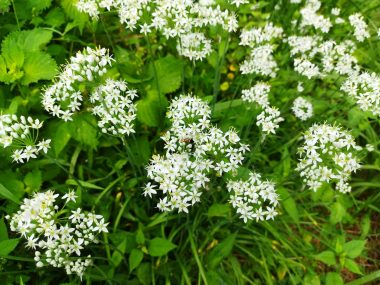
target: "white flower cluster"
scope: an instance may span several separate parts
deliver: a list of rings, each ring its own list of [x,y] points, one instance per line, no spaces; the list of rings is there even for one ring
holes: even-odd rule
[[[267,83],[263,82],[260,82],[255,85],[249,89],[242,90],[242,100],[251,103],[256,103],[264,110],[257,116],[257,120],[256,124],[264,133],[268,134],[270,133],[275,134],[276,130],[279,126],[279,123],[284,120],[280,115],[281,115],[279,111],[276,107],[270,107],[269,100],[268,96],[270,91],[271,86]]]
[[[46,153],[50,147],[51,139],[37,141],[38,137],[38,131],[42,126],[44,122],[28,117],[4,114],[0,116],[0,143],[5,148],[11,146],[14,150],[12,156],[13,160],[18,163],[23,163],[25,159],[28,162],[30,158],[36,158],[41,151]]]
[[[92,49],[88,47],[81,52],[77,52],[76,56],[70,58],[70,62],[63,68],[62,72],[58,75],[57,79],[53,85],[46,89],[43,95],[42,102],[44,107],[51,115],[59,117],[66,121],[72,120],[72,117],[75,112],[80,109],[83,99],[82,93],[79,90],[78,85],[82,82],[86,81],[87,82],[97,81],[98,78],[107,72],[107,66],[111,65],[112,59],[107,49],[103,48]]]
[[[96,235],[102,232],[108,232],[103,216],[90,213],[84,213],[79,207],[76,211],[71,211],[71,216],[63,218],[59,216],[63,213],[59,208],[56,202],[59,195],[54,193],[51,189],[43,193],[35,193],[31,199],[24,199],[21,209],[11,217],[10,226],[11,230],[17,232],[23,237],[27,239],[27,247],[31,248],[35,250],[35,259],[37,267],[49,265],[59,268],[65,268],[67,274],[76,274],[81,277],[86,269],[91,263],[91,256],[80,257],[82,250],[91,243],[97,243]],[[65,201],[65,205],[70,201],[75,201],[76,196],[73,192],[69,192],[62,197]]]
[[[336,183],[335,188],[342,193],[350,192],[351,188],[347,182],[350,178],[351,173],[356,171],[360,166],[356,153],[361,147],[357,146],[352,135],[338,127],[325,124],[320,125],[315,124],[304,134],[303,138],[305,141],[303,145],[298,151],[300,159],[296,169],[300,174],[307,186],[314,191],[318,190],[324,183]]]
[[[108,79],[105,84],[97,87],[90,97],[90,101],[96,106],[92,108],[92,113],[100,118],[98,125],[101,129],[103,133],[108,133],[114,135],[128,135],[135,132],[133,128],[134,126],[134,121],[136,117],[136,106],[133,102],[133,100],[137,95],[137,90],[129,90],[126,82]]]
[[[265,108],[269,106],[269,99],[268,97],[271,87],[268,83],[264,82],[259,82],[249,89],[246,89],[242,90],[242,100],[251,103],[256,103],[262,107]]]
[[[267,134],[271,134],[269,133],[275,134],[276,130],[279,126],[278,124],[285,120],[279,115],[281,115],[280,111],[275,107],[267,107],[257,116],[257,120],[256,125],[261,128],[262,131]]]
[[[354,35],[357,40],[357,41],[362,42],[367,38],[371,37],[368,31],[368,27],[366,23],[363,18],[363,17],[360,13],[356,13],[349,16],[349,21],[351,26],[354,27]]]
[[[314,77],[323,77],[334,72],[335,72],[341,75],[347,75],[357,71],[359,67],[357,64],[357,60],[353,55],[355,49],[355,45],[352,41],[346,40],[339,44],[332,40],[324,41],[319,36],[292,36],[288,38],[288,43],[291,48],[291,54],[294,58],[294,67],[297,72],[309,78],[310,79]]]
[[[204,34],[200,33],[191,33],[185,34],[180,36],[178,43],[177,48],[179,54],[188,58],[191,60],[201,60],[205,58],[210,54],[212,50],[211,45],[211,40],[207,39]]]
[[[169,108],[168,117],[172,123],[171,127],[162,138],[165,142],[166,153],[162,155],[155,155],[147,169],[149,178],[159,184],[159,188],[165,196],[158,204],[158,208],[163,211],[170,211],[176,209],[180,212],[188,212],[188,207],[200,201],[201,190],[206,188],[212,172],[219,176],[230,171],[233,175],[244,159],[248,146],[241,143],[238,135],[232,128],[226,133],[211,125],[210,120],[211,111],[207,103],[190,95],[182,95],[177,99],[173,100]],[[145,186],[144,195],[157,194],[156,186],[149,183]]]
[[[260,174],[254,173],[251,172],[248,180],[238,180],[236,181],[232,180],[228,181],[227,186],[228,192],[230,192],[230,202],[242,219],[246,222],[249,220],[255,219],[256,221],[273,219],[278,214],[275,209],[278,203],[278,195],[275,190],[275,184],[270,181],[263,181]]]
[[[279,27],[275,27],[272,23],[268,23],[267,25],[261,28],[255,28],[248,30],[243,30],[240,36],[240,45],[247,46],[251,48],[250,56],[244,61],[240,67],[242,74],[249,74],[256,73],[265,76],[275,77],[278,70],[277,64],[273,56],[274,45],[268,43],[273,39],[282,38],[283,29]]]
[[[364,72],[360,74],[356,73],[352,73],[346,80],[341,87],[341,90],[345,92],[356,100],[360,108],[364,111],[368,111],[372,112],[376,116],[380,116],[380,77],[375,73]]]
[[[313,107],[311,103],[309,101],[302,97],[297,97],[294,101],[293,103],[292,110],[295,116],[301,120],[304,121],[312,117],[313,113]]]
[[[302,16],[301,27],[312,26],[316,29],[320,30],[324,33],[328,33],[332,25],[331,21],[327,18],[322,15],[317,13],[321,6],[321,2],[318,0],[307,0],[305,5],[300,11],[300,12]]]
[[[79,0],[77,7],[80,11],[87,13],[92,17],[97,19],[102,9],[117,11],[121,23],[126,25],[127,29],[134,30],[140,26],[140,32],[144,34],[150,33],[154,29],[161,32],[166,38],[178,38],[178,44],[179,50],[185,56],[190,53],[189,58],[196,60],[204,58],[209,52],[209,46],[211,41],[207,39],[200,29],[209,27],[220,26],[225,30],[230,32],[235,31],[238,27],[236,16],[227,10],[221,10],[220,6],[215,4],[214,1],[172,0],[170,1],[158,0]],[[247,2],[241,0],[232,2],[238,6]],[[143,15],[149,15],[149,17],[143,17]],[[195,51],[197,55],[192,54]]]

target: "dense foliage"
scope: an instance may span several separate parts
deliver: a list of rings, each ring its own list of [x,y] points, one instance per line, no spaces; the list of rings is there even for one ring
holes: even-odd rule
[[[380,138],[380,6],[377,0],[269,0],[265,1],[235,0],[0,0],[0,212],[0,253],[2,284],[317,284],[340,285],[378,284],[380,277],[379,224],[380,204]]]

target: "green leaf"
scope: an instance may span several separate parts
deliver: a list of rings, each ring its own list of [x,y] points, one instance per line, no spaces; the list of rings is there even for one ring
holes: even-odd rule
[[[320,280],[319,276],[315,273],[314,272],[312,273],[308,273],[305,277],[303,281],[305,281],[301,284],[314,285],[320,285]]]
[[[343,245],[343,250],[347,255],[347,256],[351,258],[355,258],[359,256],[362,252],[365,246],[366,242],[365,240],[353,240],[349,242],[348,242]]]
[[[319,254],[314,256],[315,259],[320,261],[328,265],[335,265],[336,263],[336,259],[335,254],[331,251],[327,250],[320,253]]]
[[[151,278],[152,274],[151,269],[152,271],[151,264],[146,262],[140,265],[137,270],[137,276],[139,281],[144,285],[149,285],[151,282]]]
[[[60,122],[60,124],[55,129],[52,135],[52,147],[56,156],[58,157],[61,152],[65,147],[71,138],[70,131],[68,128],[68,125],[64,122]]]
[[[343,285],[344,283],[341,277],[338,273],[332,272],[328,272],[326,276],[326,285]]]
[[[117,250],[114,251],[111,258],[112,262],[112,263],[114,266],[115,267],[119,266],[119,265],[123,259],[124,255],[125,251],[126,253],[127,240],[125,239],[117,246]]]
[[[293,220],[294,222],[299,223],[299,214],[298,209],[296,203],[292,197],[286,189],[282,187],[279,187],[277,190],[281,198],[280,201],[285,210]]]
[[[82,31],[85,25],[89,20],[88,14],[80,12],[76,7],[77,0],[62,0],[60,3],[67,16],[75,22],[71,23],[68,23],[68,27],[69,25],[72,27],[78,26],[81,32]]]
[[[0,241],[0,255],[1,257],[5,257],[15,249],[19,242],[19,239],[10,239],[6,240]]]
[[[24,85],[28,85],[43,79],[48,80],[53,79],[57,72],[58,68],[55,61],[53,60],[51,56],[46,53],[35,51],[37,52],[26,53],[25,60],[23,67],[24,72],[24,76],[20,82]]]
[[[38,191],[40,188],[42,184],[42,174],[40,170],[38,169],[33,169],[32,172],[30,172],[25,176],[24,181],[25,185],[29,187],[32,191]]]
[[[230,208],[229,204],[225,204],[213,203],[208,210],[208,217],[225,217],[229,216],[230,212]]]
[[[82,187],[86,188],[91,189],[103,190],[103,188],[92,183],[80,180],[68,179],[67,179],[65,183],[68,185],[70,185]]]
[[[157,238],[159,237],[152,239],[149,243],[148,251],[150,255],[155,257],[167,255],[166,254],[170,251],[172,250],[177,246],[168,240],[163,238]]]
[[[4,219],[3,217],[0,221],[0,241],[8,240],[8,232],[7,227],[4,221]]]
[[[10,34],[2,41],[1,47],[2,55],[8,68],[12,70],[16,68],[16,67],[20,68],[23,66],[24,60],[24,53],[21,47],[18,45],[17,40],[17,36],[20,32],[17,31]]]
[[[52,31],[47,30],[43,29],[32,29],[34,30],[21,31],[17,31],[10,34],[14,37],[17,44],[23,51],[28,52],[34,52],[39,51],[41,47],[49,43],[52,38]]]
[[[86,145],[92,148],[96,148],[98,144],[98,134],[97,121],[94,116],[88,113],[83,113],[74,117],[72,121],[68,123],[68,129],[70,132],[71,137],[79,142],[83,145]]]
[[[140,249],[134,248],[131,252],[129,258],[129,272],[131,272],[140,265],[140,264],[143,259],[144,254],[143,253]]]
[[[160,96],[156,90],[150,90],[145,98],[141,99],[137,101],[137,116],[138,120],[147,125],[151,127],[155,127],[159,126],[164,108],[166,108],[168,104],[166,97]]]
[[[350,259],[345,259],[345,265],[344,263],[345,268],[346,268],[352,272],[358,274],[362,275],[362,272],[359,266],[354,260]]]
[[[230,255],[231,252],[233,248],[235,242],[236,234],[231,234],[219,244],[214,248],[210,252],[207,257],[207,261],[208,267],[213,270],[216,266],[220,264],[223,259]]]
[[[143,136],[139,137],[134,137],[133,139],[129,139],[127,142],[129,145],[130,150],[129,157],[130,161],[134,164],[139,166],[140,165],[142,166],[147,164],[149,161],[151,157],[151,151],[149,141],[147,137],[146,136]]]
[[[158,77],[153,79],[153,86],[155,87],[158,81],[159,88],[161,92],[165,94],[174,92],[181,86],[182,78],[182,61],[171,55],[166,56],[166,57],[158,59],[154,63],[156,70],[156,76]],[[151,67],[151,73],[155,73],[152,65]]]
[[[343,221],[342,220],[346,213],[346,211],[342,204],[340,202],[336,202],[332,205],[331,209],[330,222],[333,224],[335,224],[341,221]]]
[[[1,184],[0,185],[0,196],[17,204],[19,204],[19,201],[17,197],[11,192]]]

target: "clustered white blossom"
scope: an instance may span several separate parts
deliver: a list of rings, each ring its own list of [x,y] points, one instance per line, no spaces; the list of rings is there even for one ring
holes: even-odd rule
[[[294,67],[297,72],[309,78],[318,77],[322,78],[329,74],[335,72],[341,75],[347,75],[357,71],[359,67],[357,64],[357,60],[353,55],[355,48],[355,44],[349,40],[344,41],[339,44],[332,40],[324,41],[318,36],[291,36],[287,39],[291,49],[290,53],[294,58]]]
[[[314,191],[318,190],[325,183],[335,183],[335,188],[342,193],[346,193],[351,191],[351,187],[348,183],[351,173],[360,168],[359,160],[357,156],[357,151],[361,150],[360,146],[356,145],[355,141],[351,134],[339,127],[326,124],[315,124],[306,131],[303,137],[304,141],[303,145],[298,151],[300,159],[296,169],[300,174],[307,186]]]
[[[360,13],[356,13],[351,15],[350,14],[349,19],[350,24],[354,29],[354,35],[357,40],[357,41],[362,42],[367,38],[371,37],[368,31],[368,27],[366,23],[363,18],[363,17]]]
[[[79,0],[76,7],[81,11],[87,13],[96,20],[102,10],[116,10],[121,23],[126,25],[127,29],[134,30],[139,28],[141,33],[148,34],[154,29],[161,32],[167,38],[178,38],[178,50],[185,56],[193,60],[203,59],[210,51],[210,40],[206,39],[205,33],[202,29],[218,26],[229,32],[236,31],[238,24],[235,14],[227,10],[221,10],[220,6],[213,1],[173,0],[170,1],[158,0]],[[237,6],[247,3],[241,0],[232,2]]]
[[[91,255],[81,256],[82,251],[91,243],[98,243],[96,235],[103,232],[108,232],[106,223],[101,215],[97,215],[93,213],[84,213],[80,208],[70,211],[70,216],[61,217],[65,213],[57,204],[57,199],[60,195],[49,189],[48,191],[40,193],[35,193],[31,199],[25,198],[18,212],[11,217],[7,216],[10,220],[10,226],[11,230],[17,232],[23,237],[27,239],[26,246],[34,250],[36,266],[41,267],[48,265],[59,268],[64,268],[67,274],[76,274],[82,278],[83,273],[91,263]],[[62,197],[66,204],[71,201],[75,201],[76,197],[74,192],[70,191]]]
[[[277,107],[267,107],[257,116],[257,120],[256,125],[266,134],[271,134],[269,133],[275,134],[280,122],[284,121],[284,119],[280,116],[281,114]]]
[[[346,80],[341,87],[341,90],[345,92],[356,100],[360,108],[364,111],[368,111],[372,112],[376,116],[380,116],[380,77],[375,73],[361,72],[363,73],[352,73]]]
[[[0,117],[0,144],[5,148],[10,146],[13,150],[12,158],[16,163],[22,163],[26,160],[27,162],[31,158],[36,158],[39,153],[42,152],[46,153],[50,147],[50,139],[38,141],[38,132],[44,123],[38,119],[34,119],[30,117],[19,116],[15,115],[3,114]]]
[[[327,18],[322,15],[317,13],[321,6],[321,2],[318,0],[307,0],[304,7],[300,10],[301,16],[302,14],[301,28],[303,27],[312,26],[316,29],[320,30],[324,33],[328,33],[332,25],[331,21]]]
[[[137,95],[137,90],[129,90],[126,82],[122,81],[117,81],[110,79],[108,79],[105,84],[98,87],[95,90],[91,95],[90,100],[95,106],[92,109],[92,113],[100,118],[98,121],[98,125],[101,129],[103,133],[108,133],[114,135],[128,135],[135,132],[133,128],[134,126],[134,121],[136,117],[136,106],[133,102],[133,100]]]
[[[278,203],[278,195],[275,190],[275,184],[270,181],[263,181],[260,174],[254,173],[251,172],[248,180],[232,180],[228,181],[227,186],[228,191],[230,193],[230,202],[242,219],[246,222],[253,219],[259,221],[272,219],[278,214],[275,208]]]
[[[295,116],[301,120],[304,121],[312,117],[313,113],[313,107],[311,103],[309,101],[302,97],[297,97],[294,101],[293,103],[292,110]]]
[[[244,158],[244,154],[249,149],[247,145],[242,144],[236,131],[231,129],[225,133],[211,124],[210,119],[211,111],[206,102],[190,95],[183,95],[171,102],[167,116],[171,122],[171,127],[163,136],[166,151],[165,155],[154,155],[147,169],[149,178],[159,184],[158,188],[150,183],[145,186],[144,195],[157,194],[157,190],[161,190],[165,197],[160,199],[157,207],[163,211],[170,211],[176,209],[180,212],[188,212],[188,207],[200,201],[201,191],[207,188],[207,184],[210,180],[210,174],[215,173],[217,177],[229,172],[234,174]]]
[[[179,54],[188,58],[191,60],[200,60],[207,57],[212,51],[211,44],[211,40],[207,39],[204,34],[200,33],[190,33],[188,34],[181,35],[178,43],[177,48]]]
[[[281,115],[280,111],[275,107],[271,107],[269,101],[268,97],[271,87],[268,83],[263,82],[259,82],[249,89],[242,90],[242,100],[251,103],[255,103],[259,105],[263,109],[261,113],[257,116],[257,120],[256,125],[266,134],[271,134],[269,133],[275,134],[276,130],[279,126],[279,123],[284,120],[280,115]]]
[[[268,23],[265,27],[254,28],[249,30],[243,30],[240,36],[240,45],[247,46],[251,49],[249,57],[244,61],[240,67],[242,74],[251,74],[256,73],[265,76],[275,77],[278,70],[277,64],[273,56],[275,45],[268,43],[273,39],[282,38],[283,29],[279,27],[275,27],[272,23]]]
[[[98,78],[105,74],[107,70],[107,67],[111,65],[112,59],[107,49],[103,48],[92,49],[88,47],[81,52],[80,51],[74,56],[70,58],[70,62],[64,66],[62,71],[57,78],[53,85],[46,89],[43,95],[42,102],[45,109],[52,115],[67,121],[71,120],[74,113],[80,109],[84,97],[79,89],[79,84],[82,82],[96,82]]]

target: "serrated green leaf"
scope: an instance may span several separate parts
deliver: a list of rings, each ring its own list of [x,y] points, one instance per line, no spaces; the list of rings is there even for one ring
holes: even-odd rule
[[[51,56],[46,53],[40,52],[35,52],[27,53],[25,57],[25,61],[23,67],[24,75],[21,81],[22,84],[25,85],[36,82],[43,79],[48,80],[52,79],[56,75],[58,68],[55,61],[51,57]]]
[[[220,264],[222,260],[228,256],[231,252],[233,248],[235,242],[236,234],[231,234],[219,244],[214,248],[211,250],[207,257],[207,263],[209,268],[213,269],[218,265]]]
[[[359,256],[362,252],[365,246],[366,242],[365,240],[353,240],[348,242],[343,245],[343,250],[347,255],[347,256],[351,258],[355,258]]]
[[[2,55],[9,70],[10,69],[13,73],[16,68],[20,68],[23,66],[24,60],[24,53],[22,49],[17,43],[17,35],[21,32],[16,32],[9,34],[2,42],[1,47]]]
[[[148,251],[150,255],[156,257],[165,255],[170,251],[177,247],[178,246],[174,244],[170,241],[166,239],[157,237],[157,238],[152,239],[149,243]]]
[[[165,94],[167,93],[171,93],[177,90],[181,86],[182,78],[182,61],[173,56],[169,55],[159,59],[154,62],[156,73],[157,78],[152,79],[154,88],[158,83],[160,91]],[[151,67],[151,73],[155,73],[152,65]]]
[[[31,19],[46,9],[51,5],[52,0],[27,0],[29,1],[21,0],[14,0],[15,8],[16,6],[17,15],[19,19]]]
[[[345,262],[344,267],[351,271],[352,272],[358,274],[362,274],[362,272],[359,266],[354,260],[350,259],[345,259]]]
[[[129,272],[131,272],[140,265],[141,261],[143,260],[144,254],[140,249],[134,248],[131,252],[129,256]]]
[[[328,272],[326,276],[326,285],[342,285],[344,284],[343,280],[339,274],[334,272]]]
[[[315,259],[320,261],[328,265],[335,265],[336,263],[336,259],[335,254],[331,251],[327,250],[320,253],[319,254],[314,256]]]
[[[15,249],[19,242],[19,239],[10,239],[6,240],[0,241],[0,255],[1,257],[5,257]]]
[[[52,38],[52,31],[47,30],[43,29],[32,29],[34,30],[18,31],[9,34],[13,36],[17,44],[23,51],[28,52],[32,52],[39,51],[42,46],[47,44],[48,43],[49,43]]]

